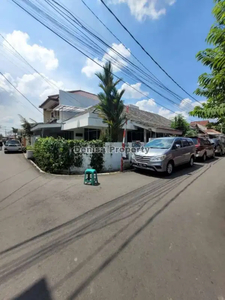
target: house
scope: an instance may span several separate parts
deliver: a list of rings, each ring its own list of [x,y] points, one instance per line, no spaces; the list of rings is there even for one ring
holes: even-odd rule
[[[207,126],[210,123],[209,120],[205,120],[203,121],[195,121],[190,123],[191,128],[196,129],[199,134],[204,135],[210,138],[214,138],[223,133],[217,131],[213,129],[208,129]]]
[[[49,96],[39,107],[43,109],[43,123],[38,123],[32,127],[33,136],[32,140],[34,141],[36,137],[45,137],[49,136],[58,137],[58,136],[63,137],[67,139],[74,139],[74,132],[70,130],[62,130],[62,126],[65,121],[73,117],[86,109],[91,106],[95,105],[99,102],[98,97],[94,94],[81,90],[76,90],[67,92],[60,90],[58,94]]]
[[[151,138],[155,137],[159,137],[171,135],[181,135],[183,132],[171,128],[171,121],[159,115],[149,112],[141,110],[135,105],[129,105],[128,112],[125,112],[127,116],[127,131],[126,142],[131,142],[135,141],[146,142]],[[107,128],[107,124],[103,123],[102,117],[99,117],[99,113],[96,106],[93,106],[80,113],[66,121],[64,123],[62,126],[62,130],[69,131],[73,131],[75,139],[79,138],[87,140],[97,139],[100,137],[100,133],[103,128]],[[122,141],[123,133],[122,129],[120,133],[119,141]]]

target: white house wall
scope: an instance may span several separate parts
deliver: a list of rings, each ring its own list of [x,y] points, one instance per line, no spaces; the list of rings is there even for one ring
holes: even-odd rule
[[[97,115],[99,114],[91,113],[87,113],[73,118],[65,122],[65,123],[62,128],[62,130],[71,130],[82,127],[93,128],[107,128],[107,124],[105,123],[103,123],[102,119]],[[135,130],[138,128],[130,121],[128,121],[127,124],[127,130]],[[123,129],[125,126],[124,124],[124,126]]]
[[[118,153],[115,152],[111,153],[105,153],[104,156],[104,164],[102,172],[106,172],[119,171],[121,166],[121,153]],[[78,168],[76,167],[72,167],[70,171],[82,174],[84,173],[84,172],[87,168],[91,168],[90,164],[91,156],[90,154],[83,154],[83,161],[82,166]],[[107,152],[109,152],[109,148],[112,147],[116,147],[120,148],[122,145],[123,144],[118,142],[116,143],[105,143],[106,151]],[[130,158],[131,154],[130,153],[129,158],[127,161],[124,161],[124,166],[127,167],[125,168],[130,167]],[[133,143],[129,143],[129,147],[131,147]]]
[[[62,129],[63,130],[71,130],[82,127],[87,127],[88,125],[89,113],[87,113],[80,116],[75,117],[77,118],[73,118],[65,122],[65,124],[63,124]]]

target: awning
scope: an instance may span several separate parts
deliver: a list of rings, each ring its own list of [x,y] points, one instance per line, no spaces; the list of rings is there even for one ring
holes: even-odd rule
[[[59,128],[63,127],[62,126],[62,123],[40,123],[42,124],[38,124],[31,128],[31,130],[32,132],[43,129]]]

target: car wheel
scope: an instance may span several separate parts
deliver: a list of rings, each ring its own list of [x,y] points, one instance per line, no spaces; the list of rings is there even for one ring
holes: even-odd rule
[[[207,156],[205,152],[202,158],[203,162],[205,162],[207,158]]]
[[[193,167],[194,163],[194,158],[193,155],[190,159],[189,164],[190,167]]]
[[[174,168],[174,164],[171,160],[170,162],[168,162],[166,170],[166,173],[167,175],[171,175],[173,172]]]

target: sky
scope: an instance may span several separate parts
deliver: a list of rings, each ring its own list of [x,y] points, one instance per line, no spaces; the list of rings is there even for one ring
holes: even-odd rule
[[[0,74],[0,132],[10,131],[12,127],[20,127],[20,114],[27,119],[32,119],[39,123],[43,121],[43,114],[30,104],[28,100],[38,107],[50,94],[57,94],[59,89],[66,90],[81,89],[95,94],[100,93],[99,80],[94,73],[102,71],[101,66],[112,56],[121,67],[113,67],[114,74],[125,81],[118,85],[119,90],[126,89],[123,98],[125,104],[133,104],[142,109],[157,113],[167,118],[172,118],[181,112],[188,121],[194,120],[187,115],[194,106],[199,104],[172,82],[145,53],[113,17],[99,0],[84,0],[89,7],[93,10],[100,20],[106,24],[122,43],[118,42],[90,12],[80,0],[58,0],[72,13],[79,17],[81,21],[108,45],[133,63],[141,67],[132,55],[136,56],[146,69],[151,72],[168,88],[180,96],[179,100],[160,89],[162,96],[152,90],[150,80],[145,86],[141,81],[141,77],[133,78],[123,72],[130,63],[123,60],[105,45],[104,49],[105,54],[90,54],[95,62],[90,60],[35,20],[10,0],[1,0],[0,13],[0,33],[5,39],[0,36],[0,71],[5,77]],[[214,21],[212,14],[213,0],[104,0],[109,7],[162,68],[192,96],[201,103],[206,100],[193,94],[198,85],[198,76],[207,70],[195,57],[197,52],[208,47],[205,40],[209,30]],[[41,76],[25,63],[9,45],[7,41],[14,47]],[[74,37],[70,39],[80,49],[81,45]],[[171,98],[173,103],[163,97]],[[20,91],[27,99],[21,96]],[[16,0],[22,4],[22,0]],[[10,85],[9,80],[14,86]]]

